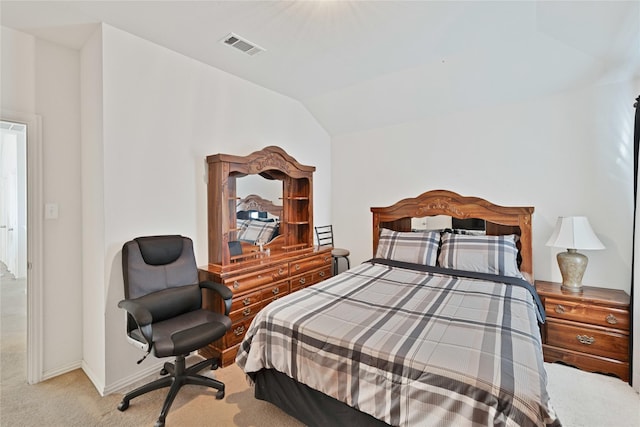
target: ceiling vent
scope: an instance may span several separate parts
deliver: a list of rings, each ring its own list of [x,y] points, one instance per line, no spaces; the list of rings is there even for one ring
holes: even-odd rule
[[[267,50],[233,33],[230,33],[222,39],[221,42],[227,45],[235,48],[249,55],[253,56],[260,53]]]

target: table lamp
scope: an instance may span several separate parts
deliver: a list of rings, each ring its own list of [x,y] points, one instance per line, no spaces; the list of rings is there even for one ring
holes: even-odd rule
[[[545,246],[560,247],[567,248],[567,252],[561,252],[557,254],[557,259],[559,267],[563,280],[562,285],[562,289],[572,292],[582,292],[582,280],[588,261],[587,256],[577,252],[578,249],[585,250],[597,250],[605,248],[592,229],[587,218],[583,216],[574,216],[572,217],[558,217],[556,225],[553,233],[547,242]]]

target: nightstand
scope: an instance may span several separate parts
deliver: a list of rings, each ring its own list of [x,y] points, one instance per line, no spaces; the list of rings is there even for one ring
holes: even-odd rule
[[[535,281],[535,287],[544,305],[546,313],[546,323],[541,327],[544,359],[547,362],[563,362],[586,371],[615,375],[625,381],[629,382],[629,336],[630,314],[629,310],[630,298],[626,291],[584,286],[582,293],[572,293],[561,290],[561,284],[544,281]]]

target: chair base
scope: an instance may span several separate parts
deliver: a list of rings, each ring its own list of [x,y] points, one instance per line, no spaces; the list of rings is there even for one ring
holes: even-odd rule
[[[172,404],[180,389],[183,385],[190,384],[199,385],[213,388],[217,390],[216,399],[220,399],[224,398],[225,392],[225,384],[215,379],[196,374],[208,366],[214,369],[218,369],[218,359],[208,359],[200,362],[186,369],[185,356],[177,356],[174,363],[166,362],[161,372],[162,375],[169,375],[142,386],[126,394],[123,399],[116,409],[123,411],[128,409],[130,400],[149,392],[166,387],[170,387],[159,417],[155,424],[155,427],[164,427],[166,417]]]

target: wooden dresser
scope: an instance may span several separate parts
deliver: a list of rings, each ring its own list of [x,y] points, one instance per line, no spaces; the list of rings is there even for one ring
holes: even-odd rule
[[[544,361],[549,362],[563,362],[587,371],[616,375],[624,381],[629,381],[629,354],[630,296],[622,290],[609,289],[585,286],[582,293],[572,293],[561,290],[561,284],[544,281],[535,281],[536,289],[544,304],[547,318],[542,330]]]
[[[238,347],[255,315],[264,307],[275,299],[330,277],[332,264],[331,247],[314,247],[313,208],[313,174],[316,167],[301,164],[279,147],[270,146],[245,156],[218,153],[207,157],[208,177],[208,265],[199,269],[200,279],[218,282],[227,286],[233,293],[231,312],[232,328],[223,338],[200,350],[205,357],[222,357],[222,367],[234,363]],[[257,206],[252,204],[252,208],[269,204],[268,213],[277,217],[279,234],[264,244],[264,252],[260,252],[255,245],[241,239],[242,230],[238,223],[237,209],[246,210],[247,194],[238,194],[239,189],[247,187],[241,183],[249,176],[278,184],[280,190],[276,200],[266,203],[261,197]],[[222,302],[212,293],[206,293],[205,306],[222,311]],[[242,247],[241,255],[231,255],[230,245]],[[252,194],[252,200],[256,199],[256,195]]]
[[[249,262],[239,263],[236,267],[223,272],[213,264],[199,270],[200,280],[210,280],[224,284],[234,293],[230,315],[232,327],[223,338],[200,350],[201,354],[206,357],[221,357],[223,367],[234,363],[238,348],[251,322],[257,313],[269,303],[283,296],[331,277],[332,271],[331,248],[323,247],[278,254]],[[204,302],[206,307],[214,308],[219,311],[222,303],[212,291]]]

